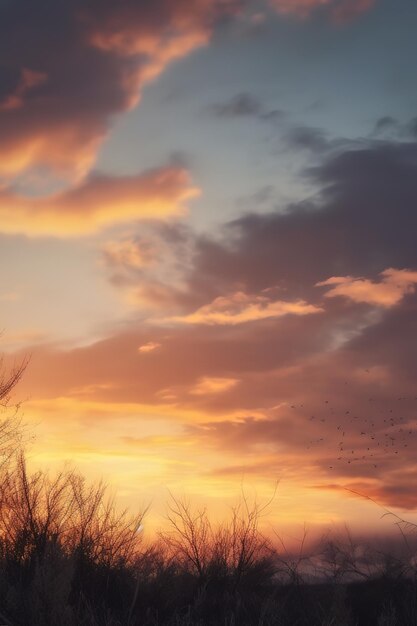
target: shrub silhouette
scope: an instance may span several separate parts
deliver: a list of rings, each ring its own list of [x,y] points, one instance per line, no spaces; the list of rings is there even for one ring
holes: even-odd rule
[[[72,471],[62,472],[53,478],[41,471],[28,474],[24,454],[20,453],[14,466],[4,473],[0,487],[0,533],[1,563],[4,576],[12,590],[12,595],[21,595],[21,600],[17,609],[19,614],[31,613],[34,605],[39,607],[34,613],[39,616],[41,604],[43,614],[50,615],[50,619],[45,617],[40,623],[56,624],[56,600],[61,597],[61,610],[67,621],[71,612],[68,607],[83,598],[91,608],[101,598],[112,597],[112,602],[123,604],[122,577],[131,578],[129,569],[138,553],[139,539],[137,531],[143,516],[131,516],[125,511],[117,513],[113,500],[107,497],[105,486],[101,483],[89,487],[80,475]]]
[[[391,554],[357,543],[348,533],[342,538],[333,537],[307,549],[304,536],[299,552],[287,551],[282,541],[273,543],[259,528],[266,507],[242,498],[224,523],[213,525],[205,510],[195,510],[189,501],[171,495],[168,506],[167,525],[153,542],[146,544],[138,530],[143,522],[143,514],[135,516],[118,509],[103,483],[88,484],[78,472],[65,470],[52,477],[43,471],[29,472],[24,455],[20,452],[7,468],[3,468],[0,486],[0,623],[16,626],[95,625],[103,626],[200,625],[232,625],[369,626],[382,624],[415,625],[417,589],[411,555],[414,551],[409,540],[410,552],[404,556]]]

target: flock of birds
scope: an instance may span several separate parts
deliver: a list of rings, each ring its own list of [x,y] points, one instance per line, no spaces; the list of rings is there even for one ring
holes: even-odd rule
[[[305,418],[320,428],[320,436],[309,440],[307,449],[314,448],[326,444],[327,450],[330,445],[335,447],[334,459],[329,460],[328,470],[339,469],[341,465],[366,465],[375,469],[379,467],[382,462],[391,460],[402,453],[407,453],[409,448],[414,449],[413,441],[417,441],[417,397],[397,397],[391,402],[389,408],[384,401],[383,406],[373,397],[368,398],[367,409],[363,415],[349,409],[341,411],[331,406],[329,400],[324,400],[325,408],[319,415],[311,415]],[[292,405],[291,408],[295,409],[303,406]]]

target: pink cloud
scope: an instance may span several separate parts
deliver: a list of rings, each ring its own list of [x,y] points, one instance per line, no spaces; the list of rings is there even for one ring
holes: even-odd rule
[[[395,269],[391,268],[384,271],[380,274],[381,280],[378,282],[363,278],[357,278],[349,276],[343,277],[332,277],[324,281],[317,283],[317,286],[331,287],[325,294],[326,298],[343,297],[358,303],[364,303],[385,308],[389,308],[399,303],[405,295],[414,292],[417,284],[417,271],[412,271],[404,269]]]

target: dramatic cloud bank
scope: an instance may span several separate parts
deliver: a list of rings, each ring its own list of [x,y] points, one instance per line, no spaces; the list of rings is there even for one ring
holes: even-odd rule
[[[46,463],[70,457],[98,473],[104,458],[129,498],[143,479],[153,497],[169,484],[186,485],[200,497],[229,498],[246,474],[262,489],[284,475],[290,484],[287,494],[300,520],[309,497],[315,521],[330,517],[322,502],[346,503],[345,487],[362,491],[391,506],[417,508],[414,485],[417,448],[417,404],[415,382],[417,367],[417,127],[407,66],[416,45],[411,23],[388,3],[369,0],[162,0],[146,1],[124,0],[4,0],[0,5],[0,209],[2,326],[21,349],[11,356],[19,361],[27,352],[33,356],[20,393],[29,398],[26,415],[43,429],[37,448]],[[204,45],[206,49],[162,75],[168,67]],[[401,55],[400,22],[408,38],[407,55]],[[114,131],[114,141],[100,154],[104,141]],[[404,0],[408,14],[416,12],[410,0]],[[146,97],[141,110],[132,111]]]
[[[413,338],[417,331],[417,261],[415,244],[417,185],[417,145],[410,143],[369,141],[360,148],[337,149],[307,173],[320,188],[313,199],[268,213],[249,214],[225,225],[219,237],[198,236],[180,225],[160,226],[108,245],[103,252],[113,285],[120,290],[144,287],[163,257],[169,266],[160,268],[159,287],[166,290],[151,319],[131,325],[100,342],[75,350],[59,351],[45,347],[33,351],[37,365],[26,384],[29,392],[36,392],[50,412],[67,398],[89,424],[99,422],[111,406],[170,416],[180,428],[169,445],[208,447],[216,460],[209,475],[236,480],[242,472],[265,481],[283,471],[308,485],[318,492],[332,494],[336,485],[364,491],[390,506],[417,507],[412,481],[405,483],[401,476],[412,475],[417,448],[415,380],[417,353]],[[181,259],[182,272],[169,273],[174,258]],[[163,318],[168,302],[173,314]],[[136,447],[149,445],[137,440]]]
[[[42,0],[35,4],[26,0],[2,3],[0,26],[0,52],[2,60],[0,71],[0,175],[10,178],[20,173],[44,167],[66,177],[79,178],[85,175],[94,163],[98,150],[109,130],[114,116],[130,109],[138,102],[142,85],[156,77],[171,62],[187,54],[197,47],[207,43],[216,20],[236,10],[234,0],[196,0],[192,2],[161,0],[152,3],[134,2],[115,3],[108,0],[85,3],[78,0],[57,3],[50,0]]]

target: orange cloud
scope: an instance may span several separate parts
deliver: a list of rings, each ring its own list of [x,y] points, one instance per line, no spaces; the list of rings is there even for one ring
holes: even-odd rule
[[[161,343],[155,342],[150,341],[138,347],[138,352],[144,354],[155,351],[156,350],[161,347]]]
[[[112,475],[121,472],[120,484],[127,489],[135,479],[122,473],[130,457],[134,476],[146,463],[144,438],[153,437],[149,450],[155,463],[148,472],[151,480],[165,484],[173,480],[171,463],[194,462],[187,474],[180,468],[175,476],[190,489],[191,481],[210,476],[224,486],[226,480],[237,485],[244,472],[262,487],[267,479],[285,472],[286,480],[305,484],[309,481],[351,483],[368,477],[392,486],[385,496],[389,505],[403,502],[399,489],[416,483],[402,477],[405,470],[413,467],[417,443],[414,426],[416,409],[412,363],[408,380],[394,359],[408,357],[406,348],[413,350],[412,333],[415,316],[411,309],[408,320],[399,316],[398,325],[403,341],[382,327],[372,342],[352,350],[328,350],[324,334],[333,335],[342,318],[331,319],[330,313],[300,317],[288,315],[277,323],[219,326],[182,325],[171,329],[147,328],[141,322],[136,330],[88,345],[65,350],[52,346],[33,347],[32,359],[18,396],[32,398],[25,406],[25,414],[34,423],[45,423],[39,441],[45,463],[67,456],[81,463],[91,463],[91,468],[106,467]],[[120,439],[128,437],[137,442],[137,457],[120,445]],[[390,333],[391,354],[381,353]],[[147,351],[138,349],[159,342],[159,349]],[[385,450],[387,436],[397,438],[396,448],[391,442]],[[340,452],[341,433],[347,445],[346,451]],[[79,446],[90,446],[91,452],[83,452]],[[400,306],[391,315],[401,315]],[[173,436],[171,444],[164,438]]]
[[[215,394],[224,392],[229,390],[238,385],[239,379],[233,378],[207,377],[203,377],[198,380],[196,385],[191,389],[190,393],[193,395],[199,395],[204,396],[207,394]]]
[[[137,105],[143,85],[158,76],[169,64],[208,42],[216,20],[235,8],[236,0],[198,0],[194,2],[157,0],[151,3],[115,3],[104,0],[87,4],[77,0],[51,13],[49,4],[41,1],[33,8],[13,3],[7,4],[2,12],[2,31],[4,50],[11,50],[2,61],[8,68],[10,86],[0,102],[0,176],[9,178],[41,167],[70,180],[79,180],[89,172],[95,161],[98,150],[107,135],[113,117]],[[15,42],[26,42],[20,46]]]
[[[329,10],[333,20],[337,22],[345,22],[371,9],[376,0],[271,0],[272,6],[280,13],[297,16],[303,18],[310,16],[312,12],[320,8],[325,8]]]
[[[358,303],[365,303],[382,307],[389,308],[399,303],[406,294],[414,292],[417,281],[417,271],[404,270],[390,268],[381,273],[382,278],[380,282],[375,282],[371,280],[363,278],[357,278],[349,276],[343,277],[332,277],[324,281],[317,283],[317,286],[328,286],[331,288],[325,294],[326,298],[340,297],[344,297]]]
[[[163,321],[168,321],[189,324],[222,325],[234,325],[271,318],[277,318],[288,314],[297,315],[307,315],[322,312],[321,308],[309,304],[303,300],[298,300],[290,302],[279,300],[274,301],[264,296],[254,295],[248,295],[242,292],[237,292],[228,296],[218,297],[209,304],[201,307],[193,313],[183,316],[176,316]]]
[[[22,132],[16,132],[6,131],[4,139],[0,146],[0,175],[8,179],[12,179],[19,174],[27,172],[39,166],[45,166],[55,174],[76,181],[82,179],[89,171],[94,163],[98,150],[106,135],[106,128],[92,119],[90,128],[81,120],[68,120],[56,122],[51,118],[49,126],[45,121],[45,125],[40,124],[33,128],[26,129],[16,121],[12,119],[8,122],[8,127],[14,127]]]
[[[172,167],[168,167],[134,176],[115,177],[93,176],[72,189],[43,198],[30,198],[17,195],[7,189],[0,190],[0,231],[9,234],[25,234],[31,236],[53,235],[58,236],[71,236],[86,235],[118,223],[142,219],[165,218],[184,213],[184,202],[198,194],[198,190],[191,186],[188,174],[185,170]]]

